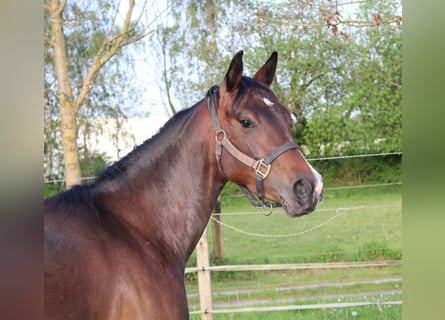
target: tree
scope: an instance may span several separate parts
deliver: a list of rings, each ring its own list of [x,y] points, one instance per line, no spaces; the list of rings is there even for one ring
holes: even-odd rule
[[[396,14],[401,3],[397,1],[386,2],[368,1],[361,4],[356,12],[357,18],[348,20],[362,28],[350,28],[343,38],[348,47],[346,52],[349,57],[344,63],[341,69],[342,77],[338,79],[339,83],[335,86],[340,89],[339,99],[330,101],[326,99],[320,101],[312,111],[310,124],[307,128],[305,135],[310,150],[314,151],[313,156],[345,154],[354,154],[366,152],[393,152],[402,150],[401,131],[402,127],[401,72],[401,17]]]
[[[91,4],[78,2],[68,5],[67,0],[46,0],[45,9],[48,23],[46,30],[48,38],[46,43],[50,49],[52,58],[45,61],[52,64],[51,68],[54,73],[54,83],[57,88],[56,100],[59,108],[58,117],[60,124],[60,138],[62,146],[65,171],[64,172],[67,188],[80,183],[81,174],[77,141],[79,126],[79,113],[82,108],[86,108],[88,103],[95,103],[89,111],[94,112],[100,103],[96,96],[91,96],[93,92],[101,73],[106,65],[127,46],[137,42],[151,34],[150,24],[144,25],[142,21],[145,3],[139,13],[136,13],[134,0],[129,0],[128,7],[123,15],[119,3],[110,3],[101,0]],[[90,31],[80,35],[75,32],[79,26],[85,27]],[[45,87],[48,93],[50,84],[45,80]],[[82,46],[82,42],[87,39],[88,46]],[[69,47],[68,44],[78,43],[76,47]],[[73,78],[73,73],[78,76]],[[67,42],[69,38],[72,42]]]
[[[185,1],[175,4],[175,9],[158,34],[167,49],[163,51],[164,58],[171,63],[164,64],[164,73],[169,80],[164,83],[173,94],[168,101],[179,101],[180,107],[186,107],[204,95],[206,89],[216,82],[234,51],[244,49],[251,58],[247,60],[246,67],[247,73],[255,68],[272,51],[279,51],[279,62],[276,80],[272,88],[282,103],[290,108],[298,120],[292,129],[296,139],[299,143],[307,146],[313,156],[324,154],[401,149],[401,61],[401,18],[398,14],[400,0],[351,2],[287,0],[278,2],[245,0],[241,1],[219,1],[217,5],[212,1]],[[390,132],[397,133],[389,138]]]

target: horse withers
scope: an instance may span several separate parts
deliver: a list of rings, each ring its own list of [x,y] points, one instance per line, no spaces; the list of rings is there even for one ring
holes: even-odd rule
[[[278,53],[273,54],[252,78],[243,75],[242,50],[234,57],[220,86],[211,88],[206,97],[191,107],[178,113],[168,121],[159,133],[136,148],[126,156],[101,172],[93,183],[76,186],[45,201],[44,233],[45,237],[45,291],[44,306],[46,319],[120,319],[188,319],[189,315],[184,282],[185,265],[206,226],[218,196],[227,181],[232,181],[254,194],[264,203],[279,203],[292,218],[314,211],[322,196],[323,184],[320,174],[309,165],[290,133],[291,113],[280,104],[270,87],[275,75]]]

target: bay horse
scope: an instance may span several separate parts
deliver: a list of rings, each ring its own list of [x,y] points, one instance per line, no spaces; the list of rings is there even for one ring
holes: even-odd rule
[[[93,183],[76,186],[44,201],[44,290],[45,319],[89,319],[93,320],[156,319],[189,319],[189,314],[184,281],[185,265],[207,224],[218,196],[227,180],[243,186],[266,203],[266,199],[281,204],[290,217],[301,216],[314,210],[321,199],[323,186],[320,174],[309,165],[290,133],[291,114],[278,100],[270,88],[275,75],[278,54],[274,52],[253,78],[243,75],[243,51],[234,56],[221,84],[210,89],[206,97],[193,106],[174,115],[157,134],[136,148],[126,156],[104,170]]]

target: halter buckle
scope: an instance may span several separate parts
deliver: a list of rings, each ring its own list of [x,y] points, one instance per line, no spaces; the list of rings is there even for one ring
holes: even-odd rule
[[[264,162],[264,159],[262,159],[258,161],[258,164],[255,170],[256,174],[262,178],[262,179],[266,179],[270,172],[271,166],[271,165]]]

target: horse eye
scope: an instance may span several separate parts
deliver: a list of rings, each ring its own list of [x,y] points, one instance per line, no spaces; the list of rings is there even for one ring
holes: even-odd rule
[[[254,127],[254,123],[249,120],[250,119],[242,119],[238,121],[240,122],[240,123],[243,128],[249,128]]]

